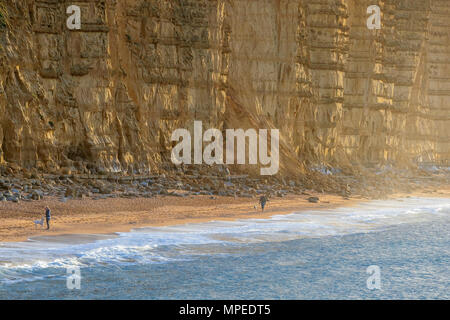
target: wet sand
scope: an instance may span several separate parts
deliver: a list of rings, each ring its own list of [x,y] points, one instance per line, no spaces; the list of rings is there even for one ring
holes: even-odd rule
[[[271,198],[267,204],[265,212],[261,212],[257,199],[249,198],[218,197],[202,196],[177,197],[169,196],[160,196],[152,198],[137,198],[131,199],[119,198],[96,200],[91,199],[59,201],[56,197],[38,201],[14,203],[8,202],[0,203],[0,242],[25,241],[31,238],[38,241],[51,240],[48,236],[75,235],[85,235],[81,236],[64,237],[65,241],[92,241],[91,236],[86,235],[100,235],[113,236],[115,232],[127,232],[134,228],[171,225],[218,220],[230,220],[250,218],[267,218],[274,215],[318,209],[331,209],[343,206],[351,206],[370,199],[360,197],[344,198],[340,196],[309,192],[304,195],[289,195],[283,198]],[[392,194],[388,198],[396,198],[412,196],[433,197],[443,197],[450,198],[450,187],[438,190],[425,190],[411,194]],[[43,217],[46,204],[52,209],[51,230],[34,225],[33,221]],[[311,196],[317,196],[321,200],[317,203],[310,203],[307,199]],[[61,239],[54,238],[55,242]]]

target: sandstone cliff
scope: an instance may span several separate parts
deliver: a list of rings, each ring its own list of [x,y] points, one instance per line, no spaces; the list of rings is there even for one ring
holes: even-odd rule
[[[381,164],[427,164],[450,165],[450,2],[443,0],[100,0],[0,0],[7,5],[9,26],[0,22],[0,161],[25,168],[36,168],[49,172],[68,170],[75,172],[159,172],[170,164],[171,134],[175,128],[192,128],[193,120],[202,120],[205,126],[217,128],[279,128],[281,137],[281,168],[286,172],[321,165],[336,167]],[[82,7],[82,30],[73,32],[66,28],[66,9],[71,3]],[[375,3],[382,8],[382,29],[367,30],[367,6]]]

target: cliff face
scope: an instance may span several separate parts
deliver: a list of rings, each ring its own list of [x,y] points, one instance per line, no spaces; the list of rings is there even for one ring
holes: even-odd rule
[[[327,164],[337,167],[357,163],[368,165],[379,163],[403,164],[413,162],[450,165],[450,22],[450,3],[445,0],[380,0],[383,27],[379,30],[368,30],[366,8],[374,2],[367,0],[85,0],[70,1],[48,0],[7,0],[11,28],[0,25],[0,160],[27,168],[37,167],[47,171],[156,172],[170,162],[171,132],[178,128],[192,129],[193,120],[201,120],[206,128],[279,128],[281,139],[280,167],[284,170],[293,170],[308,165]],[[73,32],[66,28],[66,8],[74,3],[82,8],[82,30]]]

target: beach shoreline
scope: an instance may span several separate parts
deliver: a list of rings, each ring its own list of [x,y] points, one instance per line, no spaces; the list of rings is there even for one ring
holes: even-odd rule
[[[63,203],[56,197],[38,201],[17,203],[0,203],[0,242],[22,242],[34,237],[58,236],[72,234],[86,235],[91,234],[114,234],[118,232],[127,232],[138,228],[176,225],[214,221],[228,221],[240,219],[264,219],[273,216],[315,210],[327,210],[342,207],[350,207],[362,202],[373,200],[368,198],[355,196],[347,198],[337,195],[309,192],[302,195],[288,195],[281,198],[275,197],[270,199],[263,213],[259,207],[257,198],[241,198],[199,195],[186,197],[160,196],[149,198],[130,198],[69,200]],[[450,189],[446,188],[438,190],[425,189],[419,192],[390,194],[386,199],[413,197],[433,197],[450,198]],[[34,226],[33,221],[41,218],[44,214],[44,208],[48,205],[52,210],[51,230]],[[321,200],[317,203],[308,202],[308,197],[317,197]]]

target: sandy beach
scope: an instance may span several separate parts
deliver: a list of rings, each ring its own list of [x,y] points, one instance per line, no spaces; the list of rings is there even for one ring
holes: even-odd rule
[[[245,198],[199,196],[183,197],[160,196],[152,198],[144,198],[126,199],[122,198],[93,200],[87,199],[62,202],[56,198],[30,202],[14,203],[1,203],[0,208],[0,242],[25,241],[33,236],[72,234],[101,234],[117,232],[125,232],[138,227],[171,225],[214,220],[229,220],[241,218],[264,218],[279,214],[286,214],[296,211],[315,209],[329,209],[341,206],[349,206],[355,203],[356,199],[345,200],[342,196],[315,194],[301,196],[291,195],[281,198],[272,198],[267,204],[264,213],[260,209],[257,199]],[[44,214],[44,209],[47,204],[52,210],[51,230],[34,225],[33,221],[41,218]],[[321,199],[319,203],[311,203],[306,199],[311,196],[317,196]]]
[[[50,198],[38,201],[16,203],[4,202],[0,204],[0,242],[23,241],[36,236],[52,236],[68,234],[105,234],[117,232],[126,232],[137,227],[170,225],[217,220],[227,220],[251,218],[266,218],[274,215],[305,211],[315,209],[331,209],[343,206],[351,206],[362,201],[366,201],[370,199],[359,197],[345,198],[341,196],[316,193],[311,192],[303,195],[291,195],[281,198],[275,197],[270,199],[264,212],[261,212],[257,199],[249,198],[198,196],[179,197],[167,196],[159,196],[151,198],[137,198],[129,199],[123,198],[94,200],[90,199],[61,201],[57,198]],[[411,194],[392,194],[388,198],[397,198],[410,196],[437,197],[450,197],[450,191],[447,187],[439,190],[425,190]],[[46,204],[52,209],[51,230],[46,230],[40,226],[35,226],[33,221],[43,217]],[[309,203],[308,198],[312,196],[319,197],[320,201],[316,203]]]

